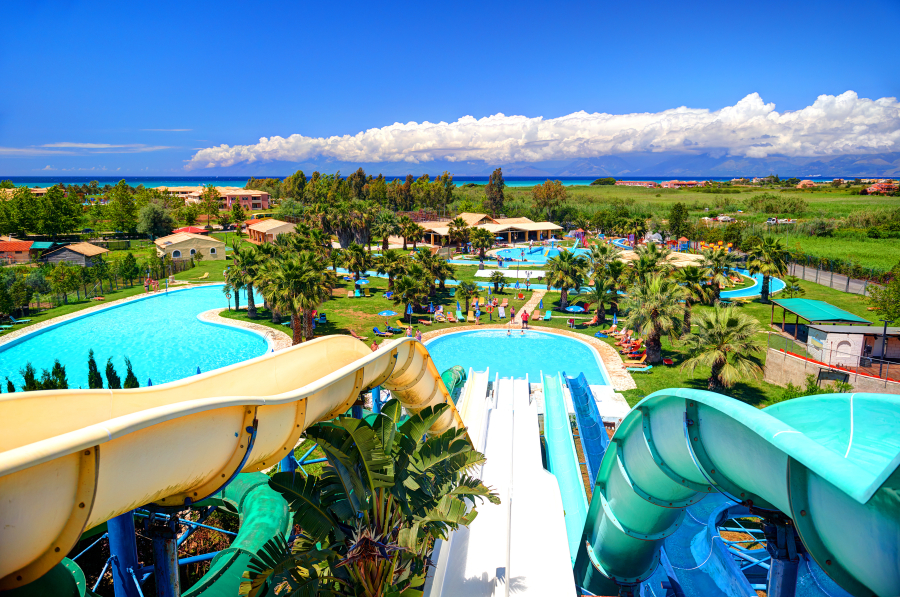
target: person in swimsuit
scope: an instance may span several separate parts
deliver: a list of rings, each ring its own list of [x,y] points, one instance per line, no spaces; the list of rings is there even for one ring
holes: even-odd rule
[[[421,332],[417,327],[415,335],[417,341],[421,342],[422,340],[422,334]]]

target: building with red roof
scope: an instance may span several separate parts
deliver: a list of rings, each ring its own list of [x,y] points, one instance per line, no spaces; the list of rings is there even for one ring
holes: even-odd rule
[[[200,234],[205,235],[209,233],[208,229],[192,226],[187,226],[173,230],[173,234],[182,232],[186,233],[195,234]]]
[[[5,263],[25,263],[29,262],[29,252],[33,243],[31,241],[11,240],[0,241],[0,262]]]

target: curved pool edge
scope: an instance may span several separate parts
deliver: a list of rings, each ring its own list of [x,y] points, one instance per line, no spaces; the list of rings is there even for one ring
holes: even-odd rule
[[[64,315],[58,316],[39,323],[22,328],[0,337],[0,350],[32,336],[48,331],[73,320],[98,313],[105,310],[117,308],[133,302],[144,300],[169,292],[176,292],[209,286],[224,285],[224,282],[212,282],[214,283],[193,284],[152,292],[146,292],[106,303],[102,303]]]
[[[636,389],[636,384],[631,376],[623,367],[623,363],[619,354],[609,345],[595,338],[565,330],[540,326],[530,326],[528,331],[563,336],[583,343],[592,351],[601,372],[611,387],[618,392]],[[507,329],[506,324],[481,324],[483,325],[467,326],[456,328],[447,328],[426,332],[423,336],[423,344],[427,347],[429,343],[439,338],[460,333],[493,330],[502,331]]]
[[[273,329],[256,323],[239,320],[234,320],[221,317],[220,313],[227,308],[214,308],[197,314],[197,319],[205,324],[224,327],[252,333],[261,337],[266,341],[268,348],[267,352],[273,352],[292,346],[293,339],[282,331]]]

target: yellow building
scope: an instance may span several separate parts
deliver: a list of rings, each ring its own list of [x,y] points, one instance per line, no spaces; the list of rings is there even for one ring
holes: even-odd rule
[[[225,243],[214,238],[196,234],[181,232],[160,238],[155,241],[158,256],[168,255],[173,259],[188,259],[200,253],[204,259],[225,260]]]

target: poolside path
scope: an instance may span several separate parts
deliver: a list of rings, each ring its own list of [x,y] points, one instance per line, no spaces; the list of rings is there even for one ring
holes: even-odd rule
[[[597,350],[604,364],[615,391],[624,391],[638,388],[630,374],[624,369],[621,357],[613,347],[596,338],[587,335],[565,330],[533,325],[529,325],[530,329],[566,336],[586,343]],[[484,324],[446,328],[427,332],[423,334],[423,341],[454,332],[490,329],[507,329],[507,324]]]
[[[535,290],[530,298],[522,308],[530,314],[536,309],[540,302],[547,293],[547,290]]]
[[[239,320],[227,319],[220,316],[221,312],[226,310],[226,308],[217,308],[203,312],[198,315],[198,319],[205,322],[239,328],[251,331],[265,337],[271,342],[274,351],[278,351],[292,346],[292,337],[285,333],[260,324]]]

